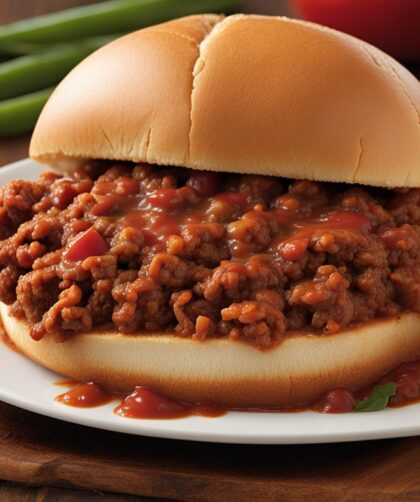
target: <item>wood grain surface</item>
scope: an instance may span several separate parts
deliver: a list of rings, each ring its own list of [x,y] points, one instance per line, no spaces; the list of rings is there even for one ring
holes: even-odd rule
[[[257,500],[262,501],[306,501],[312,496],[321,501],[409,501],[420,500],[420,438],[329,445],[293,446],[258,446],[209,444],[138,437],[101,431],[62,422],[37,415],[3,404],[0,408],[0,478],[38,485],[66,487],[204,502]]]
[[[306,501],[312,498],[317,501],[420,501],[420,438],[327,445],[297,446],[234,446],[142,438],[95,430],[50,419],[0,403],[0,478],[7,481],[0,481],[0,501],[33,502],[54,502],[93,501],[117,502],[121,500],[146,502],[152,496],[154,500],[219,501]],[[0,0],[0,23],[87,2],[87,0]],[[27,156],[29,135],[0,141],[0,166]],[[250,0],[245,3],[245,10],[273,14],[285,13],[282,0]]]

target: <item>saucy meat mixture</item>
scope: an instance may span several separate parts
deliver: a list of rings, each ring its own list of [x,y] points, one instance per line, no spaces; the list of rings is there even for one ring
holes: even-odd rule
[[[182,336],[200,340],[210,337],[224,337],[246,341],[260,348],[270,348],[290,332],[303,329],[328,334],[373,318],[396,315],[405,310],[420,312],[420,189],[389,190],[320,182],[294,181],[265,176],[220,174],[179,168],[103,161],[89,163],[67,178],[48,172],[35,181],[12,181],[0,190],[0,301],[10,305],[12,314],[29,321],[31,337],[39,339],[49,332],[58,342],[76,333],[109,326],[123,333],[173,331]]]

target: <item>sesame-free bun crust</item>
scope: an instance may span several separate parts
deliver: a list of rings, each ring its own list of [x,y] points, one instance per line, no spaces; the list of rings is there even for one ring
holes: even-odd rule
[[[176,399],[189,402],[213,402],[229,406],[270,406],[311,402],[327,391],[339,387],[355,389],[371,384],[380,376],[400,363],[420,356],[420,315],[409,313],[396,318],[379,320],[329,336],[297,334],[287,336],[281,344],[269,351],[261,351],[245,343],[220,339],[196,341],[167,334],[124,335],[110,332],[74,335],[63,343],[57,343],[48,335],[38,342],[29,337],[28,324],[8,315],[8,307],[0,303],[0,313],[6,332],[14,344],[27,356],[45,367],[77,381],[96,381],[109,389],[130,392],[137,385],[147,386]]]
[[[389,187],[420,186],[420,84],[412,75],[392,58],[370,45],[348,35],[310,23],[284,18],[238,15],[223,18],[215,15],[201,15],[183,18],[138,31],[118,39],[91,55],[73,70],[58,87],[43,110],[32,138],[30,154],[35,160],[63,169],[73,168],[84,158],[127,160],[221,171],[264,174],[303,179],[357,183]]]

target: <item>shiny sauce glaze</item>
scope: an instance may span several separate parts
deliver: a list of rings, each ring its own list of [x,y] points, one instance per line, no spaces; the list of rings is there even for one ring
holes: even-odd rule
[[[329,335],[376,318],[394,317],[405,311],[420,312],[420,296],[416,293],[420,279],[420,189],[390,190],[340,184],[280,179],[275,177],[207,172],[181,168],[124,163],[89,163],[66,179],[47,174],[34,182],[12,181],[0,194],[0,233],[7,239],[0,249],[0,300],[11,306],[11,315],[30,321],[29,335],[36,341],[50,333],[56,341],[65,341],[73,335],[110,325],[121,333],[168,332],[202,341],[214,337],[245,342],[263,350],[277,346],[290,332],[303,331]]]
[[[224,415],[227,411],[222,408],[214,406],[208,406],[200,404],[187,404],[176,401],[160,395],[149,388],[143,387],[138,387],[130,394],[115,408],[114,412],[118,415],[129,418],[160,419],[168,419],[181,418],[196,415],[208,417],[216,417]]]
[[[201,404],[191,404],[179,402],[161,395],[149,388],[140,386],[136,387],[134,391],[127,395],[109,392],[100,385],[94,382],[82,383],[78,383],[71,381],[57,382],[55,385],[71,387],[68,391],[56,397],[56,401],[69,406],[87,408],[95,407],[115,401],[121,401],[114,410],[115,414],[124,417],[131,418],[154,419],[171,419],[182,418],[195,415],[209,417],[216,417],[224,415],[228,411],[220,407]]]
[[[278,253],[290,261],[298,261],[304,253],[311,237],[318,234],[322,235],[326,231],[344,228],[363,233],[370,231],[370,221],[366,216],[347,210],[337,212],[336,206],[311,207],[310,214],[305,215],[290,208],[291,198],[286,196],[279,197],[275,208],[268,209],[260,195],[245,189],[239,191],[233,175],[231,181],[225,179],[218,173],[202,171],[190,175],[187,185],[180,188],[160,188],[145,194],[140,192],[137,184],[130,178],[118,177],[118,189],[122,193],[116,193],[115,182],[102,182],[93,191],[97,202],[91,210],[91,215],[109,218],[122,227],[142,228],[146,246],[160,246],[162,250],[166,249],[166,241],[171,236],[180,235],[185,225],[216,221],[225,227],[226,235],[222,240],[228,243],[232,258],[243,260],[255,255],[255,246],[242,242],[244,226],[238,223],[237,218],[245,219],[254,225],[262,219],[277,229],[269,247],[262,258],[275,259]],[[106,253],[107,249],[97,236],[90,234],[86,240],[86,248],[95,249],[95,255],[99,256]],[[76,252],[70,249],[71,261],[81,259]],[[227,191],[218,193],[222,184]]]
[[[58,382],[57,385],[72,387],[68,391],[56,397],[56,401],[74,407],[90,408],[100,406],[108,403],[118,398],[118,396],[107,391],[101,386],[93,382],[84,383],[66,382]]]
[[[395,369],[380,378],[375,384],[357,391],[351,391],[343,388],[333,389],[324,394],[315,403],[290,406],[285,406],[269,408],[229,408],[217,405],[191,404],[176,401],[162,395],[147,387],[139,386],[130,394],[124,395],[108,392],[98,384],[91,382],[84,384],[76,384],[72,382],[61,382],[57,384],[71,387],[69,391],[58,396],[56,400],[69,406],[80,407],[95,407],[117,400],[121,402],[113,410],[117,415],[128,418],[147,419],[176,419],[191,416],[220,417],[231,410],[249,412],[296,412],[311,410],[322,413],[345,413],[354,411],[357,402],[368,397],[374,386],[384,384],[392,381],[396,383],[397,389],[396,393],[390,400],[388,407],[399,407],[420,401],[420,360],[401,364]]]

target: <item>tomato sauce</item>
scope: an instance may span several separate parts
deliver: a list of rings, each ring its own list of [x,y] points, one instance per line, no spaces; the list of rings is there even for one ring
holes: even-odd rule
[[[278,250],[281,256],[286,260],[293,261],[297,261],[302,258],[309,244],[311,236],[322,235],[329,231],[334,230],[346,229],[364,233],[368,232],[370,227],[370,221],[366,216],[356,213],[348,211],[343,211],[320,219],[297,219],[289,224],[292,232],[292,236],[285,239],[282,238],[278,244]]]
[[[405,250],[410,248],[410,241],[413,237],[414,232],[411,227],[407,225],[403,226],[399,228],[394,228],[383,231],[379,236],[389,250]]]
[[[196,415],[210,417],[216,417],[224,415],[227,411],[222,408],[209,406],[198,404],[187,404],[176,401],[160,395],[149,388],[139,386],[130,394],[115,408],[114,412],[118,415],[129,418],[160,419],[168,419],[181,418]]]
[[[312,410],[322,413],[343,413],[352,412],[354,409],[356,404],[356,400],[354,396],[350,391],[346,389],[339,388],[329,391],[323,396],[315,403],[311,407]]]
[[[378,318],[392,317],[406,311],[420,312],[420,297],[417,293],[420,275],[419,189],[399,191],[340,184],[282,179],[278,177],[207,172],[178,167],[88,160],[76,173],[64,178],[49,174],[33,182],[18,180],[11,181],[0,193],[0,274],[0,301],[13,306],[11,314],[29,320],[29,335],[38,341],[48,333],[57,341],[64,341],[75,334],[110,325],[122,333],[153,331],[175,332],[180,336],[203,340],[212,337],[242,341],[264,350],[279,344],[290,331],[309,331],[320,334],[329,334]],[[182,304],[178,298],[187,291],[190,299]]]
[[[221,407],[201,404],[191,404],[179,402],[161,395],[149,388],[140,386],[136,387],[134,391],[128,395],[124,394],[114,393],[108,391],[98,384],[93,382],[83,383],[79,383],[72,381],[55,382],[57,386],[71,387],[68,391],[56,397],[56,401],[71,407],[91,408],[107,404],[113,401],[121,401],[114,410],[117,415],[128,418],[159,419],[169,419],[182,418],[195,415],[209,417],[217,417],[225,414],[226,410]]]
[[[307,410],[323,413],[346,413],[354,411],[357,402],[368,397],[374,386],[395,381],[397,388],[396,394],[390,398],[389,406],[393,408],[420,402],[420,360],[401,364],[395,369],[383,376],[376,382],[367,388],[352,392],[348,389],[340,388],[330,390],[313,403],[293,406],[288,405],[270,408],[230,408],[214,405],[184,403],[166,397],[147,387],[141,386],[136,387],[133,392],[127,395],[117,394],[108,392],[99,385],[92,382],[85,384],[75,384],[75,382],[60,382],[56,384],[72,387],[69,391],[58,396],[56,400],[69,406],[80,407],[96,407],[117,400],[121,401],[113,411],[118,415],[125,418],[148,419],[176,419],[191,416],[217,417],[222,416],[229,411],[282,413],[289,412],[299,412]]]
[[[223,215],[222,219],[227,231],[225,239],[229,242],[233,258],[244,260],[256,254],[252,245],[238,245],[244,236],[235,234],[235,219],[239,231],[244,228],[241,224],[244,218],[252,224],[258,224],[258,220],[265,219],[269,225],[275,224],[277,231],[268,250],[268,256],[274,259],[278,252],[285,260],[296,261],[303,256],[313,235],[342,228],[360,232],[368,232],[371,226],[370,221],[366,216],[346,210],[328,215],[329,208],[325,206],[319,212],[313,209],[311,217],[306,217],[290,208],[290,201],[275,209],[265,210],[263,200],[248,190],[240,190],[225,186],[230,191],[220,192],[222,178],[221,174],[203,171],[190,175],[186,185],[180,188],[159,188],[146,195],[138,193],[132,179],[120,177],[116,190],[114,182],[102,182],[92,190],[98,202],[91,211],[95,216],[106,216],[122,227],[131,226],[142,229],[145,239],[145,244],[149,246],[160,244],[163,251],[166,240],[172,235],[180,235],[184,227],[192,223],[205,223],[212,220],[215,214]],[[70,247],[65,258],[72,261],[81,260],[88,254],[99,256],[107,252],[106,243],[101,241],[100,235],[91,228]],[[122,193],[115,193],[119,188]]]
[[[57,396],[55,401],[74,407],[90,408],[100,406],[108,403],[119,397],[114,394],[110,393],[98,384],[93,382],[84,383],[80,383],[73,386],[73,382],[69,382],[71,389],[64,393]],[[58,384],[63,385],[60,381]]]

